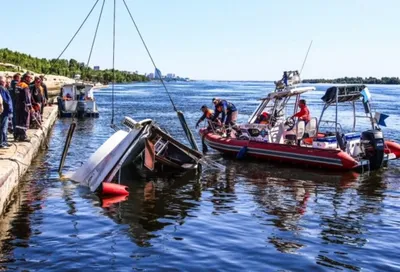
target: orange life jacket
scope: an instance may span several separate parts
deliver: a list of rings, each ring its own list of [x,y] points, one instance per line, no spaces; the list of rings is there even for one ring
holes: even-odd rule
[[[205,115],[207,119],[211,119],[213,115],[213,111],[211,109],[207,109],[207,112],[206,110]]]
[[[26,83],[22,81],[20,81],[17,85],[17,87],[22,88],[22,89],[29,88],[29,85]]]

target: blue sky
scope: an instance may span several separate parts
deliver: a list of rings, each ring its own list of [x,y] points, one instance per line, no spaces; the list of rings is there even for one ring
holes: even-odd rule
[[[126,0],[156,62],[163,74],[172,72],[178,75],[198,79],[241,80],[273,80],[279,78],[283,70],[300,69],[309,44],[313,39],[313,45],[303,72],[303,78],[330,78],[346,76],[399,76],[400,70],[400,15],[400,1],[352,0],[319,1],[315,0],[294,1],[250,0],[151,0]],[[0,47],[6,47],[40,57],[57,58],[96,0],[2,0],[3,7],[2,22],[3,36]],[[142,73],[153,71],[151,63],[130,20],[121,0],[117,0],[117,37],[116,68],[123,70],[137,70]],[[112,0],[106,0],[105,9],[91,63],[106,68],[112,67]],[[100,0],[93,14],[63,57],[86,62],[102,0]],[[31,32],[24,31],[27,27]]]

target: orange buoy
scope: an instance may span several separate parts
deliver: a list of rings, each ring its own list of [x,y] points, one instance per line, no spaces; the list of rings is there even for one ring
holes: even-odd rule
[[[128,187],[123,185],[107,182],[103,182],[102,185],[102,194],[105,195],[113,195],[124,196],[129,195],[128,188]]]
[[[397,157],[395,158],[400,158],[400,144],[397,143],[393,141],[389,140],[388,139],[385,143],[387,148],[385,148],[385,153],[392,153]]]
[[[119,203],[127,200],[127,195],[117,195],[119,196],[114,196],[101,198],[101,207],[106,208],[111,206],[111,205]]]

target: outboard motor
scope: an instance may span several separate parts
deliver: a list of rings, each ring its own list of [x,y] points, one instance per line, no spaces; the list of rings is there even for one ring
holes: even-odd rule
[[[370,169],[373,170],[381,168],[383,166],[384,154],[384,140],[382,131],[378,130],[370,130],[362,132],[361,139],[362,146],[364,150],[364,158],[369,160],[370,164]]]
[[[86,110],[86,105],[85,101],[78,101],[77,109],[77,113],[78,117],[84,117]]]

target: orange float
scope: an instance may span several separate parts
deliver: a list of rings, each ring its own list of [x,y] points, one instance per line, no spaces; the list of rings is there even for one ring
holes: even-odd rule
[[[101,191],[103,195],[126,196],[129,195],[128,188],[128,187],[123,185],[107,182],[103,182],[102,185],[102,191]]]

